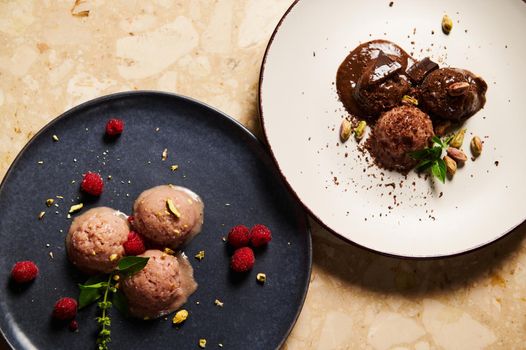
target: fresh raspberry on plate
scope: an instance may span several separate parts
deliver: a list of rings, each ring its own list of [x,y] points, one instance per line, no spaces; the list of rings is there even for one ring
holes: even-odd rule
[[[232,256],[231,259],[230,265],[233,271],[238,272],[246,272],[252,269],[254,265],[255,261],[255,257],[253,252],[250,247],[243,247],[236,250]]]
[[[250,231],[246,226],[242,225],[237,225],[232,228],[229,232],[227,237],[227,241],[232,247],[237,248],[248,246],[250,239],[249,233]]]
[[[270,229],[266,226],[261,224],[257,224],[252,227],[250,231],[250,241],[253,247],[259,247],[267,244],[271,241],[272,237]]]
[[[15,264],[12,269],[11,273],[11,277],[15,282],[20,283],[26,283],[34,280],[38,276],[39,270],[35,263],[31,261],[20,261]]]
[[[130,256],[134,256],[139,255],[145,252],[145,245],[143,240],[141,236],[137,233],[133,231],[130,231],[128,235],[128,239],[127,240],[123,245],[126,255]]]
[[[114,137],[119,135],[123,132],[124,126],[124,122],[120,119],[112,118],[107,122],[106,127],[106,134],[111,137]]]
[[[74,298],[64,297],[57,301],[54,307],[53,313],[52,314],[54,318],[62,321],[67,320],[71,320],[75,318],[77,311],[77,302]]]
[[[68,327],[70,330],[70,331],[74,332],[78,330],[79,326],[77,321],[75,320],[71,320],[68,326]]]
[[[104,187],[104,183],[102,177],[97,173],[89,172],[84,175],[81,185],[81,189],[86,193],[95,196],[99,196],[102,194]]]

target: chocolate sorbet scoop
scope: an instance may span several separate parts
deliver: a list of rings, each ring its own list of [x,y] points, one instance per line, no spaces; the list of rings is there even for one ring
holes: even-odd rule
[[[377,57],[367,65],[358,81],[354,92],[354,96],[360,107],[365,113],[371,116],[376,116],[401,104],[402,98],[409,90],[411,85],[406,76],[402,74],[404,66],[399,57],[386,55],[383,51],[380,51]]]
[[[484,105],[486,101],[485,94],[487,90],[487,84],[482,78],[475,75],[471,71],[455,68],[442,68],[429,73],[422,83],[419,96],[419,103],[422,109],[434,116],[445,119],[455,121],[461,121],[467,119],[481,109]]]
[[[417,108],[412,106],[399,106],[387,112],[383,113],[374,126],[372,137],[368,140],[370,150],[378,164],[385,168],[405,172],[409,170],[416,165],[417,161],[410,156],[411,152],[421,150],[427,147],[431,138],[434,134],[431,120],[428,115]]]

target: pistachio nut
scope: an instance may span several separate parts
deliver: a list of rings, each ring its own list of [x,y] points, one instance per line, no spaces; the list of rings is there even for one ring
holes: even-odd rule
[[[462,129],[456,133],[452,139],[449,144],[450,146],[455,148],[460,149],[463,143],[466,130],[467,129]]]
[[[472,153],[474,157],[478,157],[481,154],[482,150],[482,143],[481,139],[477,136],[474,136],[471,140],[470,144],[470,148]]]
[[[349,138],[351,133],[351,125],[350,121],[346,118],[344,118],[341,124],[340,129],[340,139],[342,143],[346,142]]]
[[[443,157],[444,162],[445,162],[447,174],[450,178],[451,177],[456,173],[457,168],[457,164],[455,160],[450,157],[446,155],[446,156]]]
[[[363,121],[363,120],[359,122],[357,126],[354,130],[354,134],[356,139],[359,140],[364,136],[365,130],[367,125],[366,121]]]
[[[441,24],[443,33],[447,35],[451,32],[453,26],[453,22],[451,18],[448,15],[444,15],[442,19],[442,23]]]
[[[452,147],[448,147],[447,151],[447,155],[456,161],[459,162],[463,163],[464,162],[468,159],[467,158],[466,154],[462,151],[458,149]]]

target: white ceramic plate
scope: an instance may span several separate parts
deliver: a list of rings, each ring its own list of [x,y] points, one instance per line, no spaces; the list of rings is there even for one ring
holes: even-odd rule
[[[277,27],[267,50],[261,72],[260,89],[260,109],[265,134],[281,173],[306,208],[325,226],[342,237],[364,247],[383,253],[409,257],[435,257],[457,254],[483,246],[503,236],[526,219],[526,145],[526,113],[524,85],[526,80],[526,3],[520,0],[493,1],[445,0],[439,1],[395,0],[391,8],[388,1],[300,0],[292,6]],[[367,154],[360,154],[353,139],[341,146],[338,139],[338,128],[346,112],[338,99],[335,87],[336,72],[340,63],[352,49],[360,43],[377,38],[392,40],[418,59],[429,56],[441,64],[468,69],[482,76],[488,82],[487,103],[484,109],[468,120],[464,148],[469,155],[469,141],[473,135],[478,135],[484,140],[484,151],[476,161],[469,160],[446,185],[429,181],[411,172],[407,177],[371,166]],[[440,27],[442,15],[447,13],[455,22],[450,36],[442,34]]]

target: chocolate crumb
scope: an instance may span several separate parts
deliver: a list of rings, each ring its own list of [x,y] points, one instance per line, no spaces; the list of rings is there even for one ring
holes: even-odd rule
[[[394,3],[392,0],[389,4],[389,7],[391,7],[395,4]]]
[[[499,166],[499,161],[496,161],[494,162],[495,166]]]

